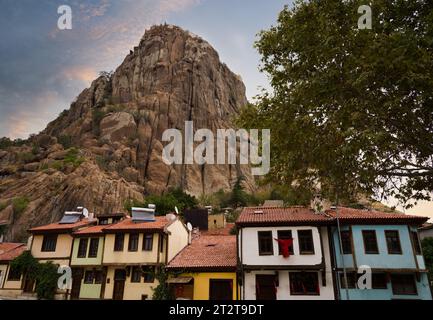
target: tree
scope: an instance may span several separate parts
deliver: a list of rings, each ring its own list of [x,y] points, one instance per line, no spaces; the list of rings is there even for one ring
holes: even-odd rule
[[[239,176],[236,181],[234,185],[232,190],[231,195],[229,202],[229,204],[235,208],[245,206],[247,203],[247,195],[244,190],[242,183],[244,181],[244,177],[243,176]]]
[[[433,2],[425,0],[394,1],[384,0],[370,1],[373,14],[373,26],[371,30],[358,30],[357,22],[360,15],[356,11],[363,1],[313,0],[307,2],[297,1],[292,9],[286,7],[279,15],[277,25],[260,33],[256,46],[262,57],[262,69],[270,78],[272,92],[265,91],[258,96],[257,103],[244,109],[238,122],[247,128],[271,128],[271,169],[268,180],[280,185],[295,185],[311,189],[320,182],[323,196],[331,198],[337,193],[340,198],[351,200],[359,194],[380,197],[394,196],[410,207],[410,200],[429,199],[433,188],[433,71]]]

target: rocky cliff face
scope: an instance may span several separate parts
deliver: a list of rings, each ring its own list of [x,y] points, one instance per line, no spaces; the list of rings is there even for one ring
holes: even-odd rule
[[[166,129],[175,128],[184,131],[185,121],[193,121],[195,129],[206,128],[216,132],[217,128],[232,128],[231,120],[242,106],[246,104],[245,88],[239,76],[232,73],[225,64],[220,62],[217,52],[204,40],[177,27],[164,25],[154,27],[147,31],[140,42],[113,74],[103,74],[80,94],[69,110],[65,111],[40,134],[29,140],[25,145],[0,152],[0,205],[5,207],[0,213],[0,221],[8,219],[13,222],[8,238],[18,239],[22,237],[26,228],[57,220],[64,210],[70,210],[80,204],[96,212],[122,210],[124,201],[131,198],[141,200],[148,194],[162,193],[170,187],[180,187],[194,195],[204,194],[231,188],[233,182],[240,174],[246,177],[246,187],[250,189],[254,186],[249,167],[237,165],[166,165],[162,160],[162,134]],[[28,200],[27,208],[18,214],[14,214],[12,199]]]

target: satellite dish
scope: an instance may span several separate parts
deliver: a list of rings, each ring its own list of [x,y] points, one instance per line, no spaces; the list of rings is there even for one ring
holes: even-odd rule
[[[89,218],[89,213],[88,209],[84,208],[83,209],[82,213],[85,218]]]
[[[187,228],[190,233],[193,229],[193,228],[192,224],[188,222],[187,224]]]
[[[177,215],[179,215],[179,211],[176,205],[175,207],[175,211]]]

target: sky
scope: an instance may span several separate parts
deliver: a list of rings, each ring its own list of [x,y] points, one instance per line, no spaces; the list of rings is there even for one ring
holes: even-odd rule
[[[68,108],[75,97],[97,77],[99,72],[115,70],[132,48],[138,44],[145,30],[155,24],[167,23],[177,25],[206,39],[218,52],[222,61],[226,63],[232,71],[241,76],[247,88],[247,96],[251,101],[261,88],[269,88],[266,76],[259,72],[260,57],[253,45],[258,33],[276,23],[277,16],[284,6],[293,4],[290,0],[144,0],[1,0],[0,24],[0,135],[12,138],[25,138],[32,133],[38,133],[63,110]],[[56,11],[62,5],[69,5],[72,10],[72,30],[58,30],[57,23],[60,16]],[[433,202],[425,202],[405,212],[433,216]]]

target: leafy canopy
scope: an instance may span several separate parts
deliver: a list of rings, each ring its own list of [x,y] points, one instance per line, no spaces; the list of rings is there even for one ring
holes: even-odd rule
[[[356,9],[366,1],[313,0],[305,2],[299,0],[292,9],[286,7],[279,15],[277,25],[260,33],[256,46],[262,57],[262,71],[269,76],[272,92],[263,91],[257,98],[257,102],[244,109],[238,122],[248,128],[271,128],[271,171],[267,178],[277,184],[301,186],[310,190],[320,182],[323,195],[332,198],[337,193],[341,199],[352,199],[360,194],[379,197],[393,196],[407,204],[410,199],[429,199],[433,184],[433,2],[425,0],[394,1],[386,0],[371,0],[373,26],[371,30],[359,30],[357,26],[359,15]]]

